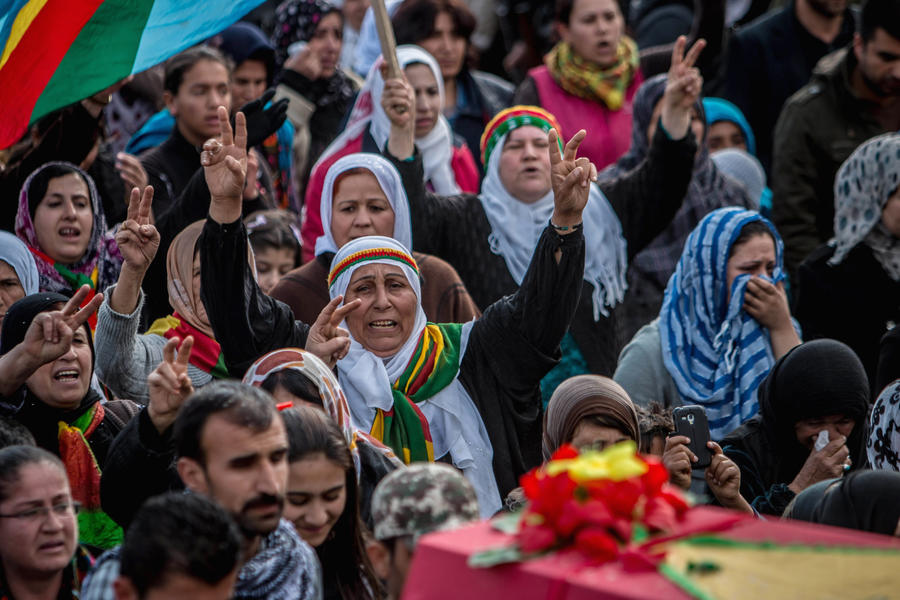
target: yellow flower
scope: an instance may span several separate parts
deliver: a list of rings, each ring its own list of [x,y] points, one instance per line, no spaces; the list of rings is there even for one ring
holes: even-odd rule
[[[647,464],[636,455],[636,444],[632,441],[625,441],[601,451],[591,450],[583,452],[576,458],[551,461],[545,465],[544,469],[547,475],[553,476],[566,471],[577,484],[599,479],[608,479],[614,481],[620,481],[644,474],[648,469]]]

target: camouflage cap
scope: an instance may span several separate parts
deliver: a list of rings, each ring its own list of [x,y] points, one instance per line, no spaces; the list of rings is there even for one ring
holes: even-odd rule
[[[439,463],[414,463],[407,468],[395,470],[384,478],[377,486],[372,497],[371,508],[373,520],[375,524],[374,535],[376,539],[382,540],[409,535],[416,541],[420,535],[436,531],[451,529],[479,519],[479,509],[474,489],[461,473],[451,466]]]

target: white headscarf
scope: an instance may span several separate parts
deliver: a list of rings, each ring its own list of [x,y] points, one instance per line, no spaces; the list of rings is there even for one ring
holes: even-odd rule
[[[554,204],[552,188],[539,201],[529,204],[518,200],[507,191],[500,178],[499,169],[502,148],[509,133],[500,138],[489,156],[485,179],[482,184],[480,199],[492,229],[489,239],[491,250],[504,258],[508,269],[516,283],[520,284],[526,272],[538,241],[553,213]],[[593,287],[593,316],[596,321],[601,315],[608,316],[609,310],[623,300],[626,288],[627,252],[620,221],[604,195],[597,185],[591,184],[589,200],[583,213],[584,233],[586,248],[584,277]]]
[[[323,152],[313,169],[332,155],[363,134],[368,128],[379,149],[383,149],[389,137],[391,124],[381,105],[384,83],[380,70],[383,60],[380,56],[370,70],[354,104],[344,130]],[[438,195],[450,195],[460,193],[451,164],[453,147],[453,133],[445,117],[440,113],[432,130],[424,137],[414,140],[422,155],[426,183],[430,182]],[[397,55],[400,66],[403,70],[410,65],[420,63],[429,67],[435,76],[442,106],[444,102],[443,80],[437,62],[426,50],[414,45],[402,45],[397,47]]]
[[[39,292],[39,277],[34,258],[25,243],[11,233],[4,231],[0,231],[0,260],[7,263],[15,272],[26,295],[30,295]]]
[[[418,345],[419,338],[426,325],[426,318],[421,305],[421,293],[419,276],[416,270],[404,262],[387,258],[375,258],[346,267],[329,285],[331,299],[345,294],[356,268],[369,264],[389,264],[401,268],[417,297],[416,316],[412,332],[396,355],[383,359],[366,350],[351,334],[351,345],[348,355],[337,363],[339,380],[349,402],[352,421],[356,428],[370,432],[378,408],[386,412],[393,407],[392,384],[402,375]],[[482,514],[485,518],[496,513],[502,505],[492,466],[493,450],[478,409],[457,378],[445,388],[427,400],[417,404],[429,423],[435,456],[439,458],[449,453],[454,465],[461,469],[476,490]],[[383,248],[403,254],[410,264],[415,264],[407,249],[394,239],[380,236],[368,236],[346,243],[333,258],[332,270],[354,254]],[[464,355],[473,321],[463,325],[460,343],[460,363]]]
[[[342,173],[355,168],[365,168],[374,175],[387,198],[394,212],[394,228],[392,237],[408,248],[412,246],[411,224],[408,199],[399,174],[392,164],[381,155],[369,153],[356,153],[342,157],[329,168],[324,182],[320,207],[320,211],[323,227],[323,235],[316,240],[315,256],[328,252],[336,253],[338,248],[331,231],[331,223],[335,182]]]

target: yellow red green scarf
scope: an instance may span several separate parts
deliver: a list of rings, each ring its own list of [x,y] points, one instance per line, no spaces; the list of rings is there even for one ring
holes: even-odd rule
[[[575,54],[567,42],[560,42],[545,56],[544,61],[553,78],[567,93],[603,104],[611,110],[617,110],[622,107],[627,89],[639,68],[639,54],[635,42],[626,36],[622,36],[618,46],[615,64],[607,68],[603,68]]]
[[[429,324],[423,330],[417,347],[403,373],[393,385],[393,407],[390,411],[377,410],[371,433],[372,436],[386,444],[407,464],[420,461],[434,461],[432,438],[427,420],[416,404],[430,398],[448,386],[456,377],[459,370],[460,354],[461,324]]]
[[[104,406],[97,401],[93,406],[72,423],[68,424],[62,421],[58,423],[58,440],[60,456],[64,464],[74,499],[82,505],[82,510],[78,513],[79,541],[84,544],[105,550],[120,544],[123,538],[122,529],[102,510],[100,502],[100,482],[101,470],[88,442],[89,438],[103,420],[105,413]]]
[[[191,325],[176,312],[174,314],[156,320],[147,331],[148,334],[155,334],[170,339],[174,337],[184,340],[188,335],[193,336],[194,342],[189,361],[190,364],[216,378],[228,378],[229,375],[220,346],[215,340]]]

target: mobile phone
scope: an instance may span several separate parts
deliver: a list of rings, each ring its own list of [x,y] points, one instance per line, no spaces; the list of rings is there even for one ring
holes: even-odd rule
[[[694,469],[705,468],[710,465],[712,454],[706,443],[710,441],[710,436],[707,417],[704,408],[698,405],[676,407],[673,411],[673,417],[676,434],[688,437],[690,441],[688,448],[699,460],[692,465]]]

